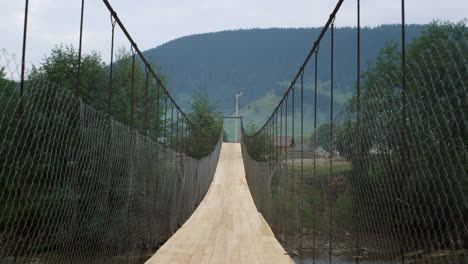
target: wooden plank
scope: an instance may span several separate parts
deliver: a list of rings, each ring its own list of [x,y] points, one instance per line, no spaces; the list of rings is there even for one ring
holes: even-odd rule
[[[151,264],[160,264],[173,263],[182,264],[186,263],[195,264],[258,263],[267,264],[276,263],[281,264],[286,263],[293,264],[293,261],[275,238],[270,228],[260,213],[258,213],[247,185],[241,151],[240,143],[223,143],[217,168],[213,181],[207,194],[194,213],[190,218],[146,263]]]

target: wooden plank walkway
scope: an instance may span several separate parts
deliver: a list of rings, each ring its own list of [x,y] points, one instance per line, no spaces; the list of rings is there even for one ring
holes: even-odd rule
[[[269,226],[256,208],[246,182],[240,143],[223,143],[217,168],[213,181],[206,196],[194,213],[187,222],[145,263],[158,264],[211,263],[230,263],[234,264],[247,263],[258,263],[273,264],[294,263],[293,261],[275,238]]]

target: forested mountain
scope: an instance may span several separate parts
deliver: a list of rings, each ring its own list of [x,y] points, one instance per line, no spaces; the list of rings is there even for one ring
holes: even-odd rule
[[[169,42],[143,53],[154,64],[162,67],[162,74],[168,78],[168,86],[179,102],[185,105],[199,87],[204,88],[212,101],[219,101],[219,110],[231,115],[234,110],[234,96],[236,92],[245,92],[241,99],[242,113],[248,120],[262,123],[280,98],[303,62],[321,28],[283,29],[274,28],[227,31],[187,36]],[[337,111],[354,92],[353,85],[356,78],[356,29],[349,27],[335,28],[335,93]],[[366,64],[374,62],[380,49],[390,40],[398,42],[401,36],[400,25],[385,25],[371,28],[363,28],[361,32],[362,70],[366,70]],[[320,46],[319,61],[320,105],[318,109],[322,112],[319,116],[321,121],[327,119],[329,86],[327,84],[330,78],[330,36],[327,32]],[[408,42],[418,36],[424,25],[408,25],[407,30]],[[307,88],[311,91],[313,74],[312,67],[307,67],[305,79]],[[311,94],[305,103],[310,106],[313,98]]]

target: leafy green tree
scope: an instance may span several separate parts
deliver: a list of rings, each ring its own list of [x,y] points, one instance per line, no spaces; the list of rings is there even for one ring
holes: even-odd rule
[[[16,87],[17,83],[14,81],[10,80],[6,78],[6,71],[4,67],[1,67],[0,70],[0,88],[5,88],[5,93],[7,88],[10,92]]]
[[[322,147],[325,151],[329,152],[331,149],[331,142],[330,123],[324,123],[317,128],[317,134],[316,138],[317,142],[317,146]],[[314,136],[313,134],[310,141],[313,142]]]
[[[77,86],[78,70],[77,66],[78,58],[78,51],[71,45],[65,45],[61,44],[53,48],[50,54],[43,59],[40,66],[33,69],[28,79],[29,82],[35,82],[40,80],[49,82],[71,92],[75,92]],[[101,55],[94,51],[88,54],[83,54],[82,58],[80,88],[80,96],[84,102],[89,104],[99,110],[103,110],[107,109],[107,102],[105,99],[108,93],[106,87],[108,87],[108,74],[106,69],[106,65],[102,60]]]
[[[468,49],[467,41],[468,33],[465,22],[454,23],[435,21],[422,31],[422,35],[411,43],[407,48],[406,103],[406,119],[402,120],[401,56],[395,43],[390,43],[382,50],[375,64],[362,74],[360,128],[349,118],[343,124],[347,131],[339,137],[337,145],[343,147],[346,141],[357,147],[353,150],[349,147],[344,151],[353,163],[353,171],[348,182],[354,183],[353,198],[360,200],[361,206],[359,210],[363,215],[380,210],[388,212],[385,216],[371,218],[358,218],[370,227],[382,222],[392,222],[387,231],[396,231],[408,240],[421,247],[429,241],[450,247],[458,247],[464,241],[459,235],[464,226],[463,219],[467,218],[457,209],[464,206],[459,202],[465,200],[463,192],[468,189],[468,181],[466,177],[468,136],[465,118],[468,114],[468,109],[460,104],[467,101],[468,73],[465,60]],[[356,116],[355,97],[350,102],[346,115],[350,117]],[[440,225],[449,215],[452,222],[447,225]],[[405,121],[407,133],[403,134],[402,125]],[[440,203],[441,195],[450,194],[444,198],[444,202]],[[393,196],[397,196],[401,203],[395,202]],[[359,190],[366,190],[366,195],[362,194]],[[452,242],[458,241],[456,246]]]
[[[138,131],[143,132],[144,126],[146,103],[146,77],[145,70],[137,56],[135,58],[135,66],[133,70],[133,57],[130,51],[122,47],[117,50],[113,67],[112,94],[112,113],[113,119],[130,126],[131,114],[132,77],[134,84],[134,125]],[[45,81],[58,86],[72,93],[76,91],[77,81],[77,71],[78,51],[71,45],[62,44],[53,48],[50,55],[46,56],[39,67],[33,69],[28,82]],[[80,80],[80,98],[86,103],[107,114],[109,101],[109,73],[110,67],[103,62],[101,56],[95,52],[82,55],[82,62]],[[158,87],[152,75],[148,74],[148,85],[147,120],[146,134],[156,140],[157,135],[161,133],[162,125],[163,103],[166,96],[160,87],[158,92]],[[165,86],[167,80],[160,73],[160,68],[153,67]]]
[[[243,136],[244,143],[247,145],[248,152],[250,157],[254,160],[259,162],[263,162],[268,161],[273,158],[275,150],[274,142],[274,138],[269,136],[268,131],[269,127],[265,127],[264,130],[256,134],[259,130],[256,124],[250,123],[245,126],[245,133]]]
[[[205,90],[199,89],[191,104],[192,112],[187,116],[196,129],[190,140],[192,144],[189,144],[189,153],[192,157],[199,158],[205,157],[212,152],[219,139],[223,124],[222,115],[220,112],[215,112],[216,104],[214,104],[209,101]]]
[[[0,69],[0,103],[4,107],[0,122],[0,133],[3,145],[0,149],[0,164],[6,164],[0,171],[0,185],[9,187],[1,194],[5,197],[18,197],[17,201],[6,200],[0,203],[0,233],[13,230],[15,225],[29,227],[9,236],[29,237],[15,247],[20,250],[30,244],[34,244],[34,250],[43,250],[66,247],[70,245],[83,246],[86,242],[99,238],[103,247],[112,248],[124,244],[125,232],[112,232],[113,228],[118,229],[126,225],[125,219],[138,216],[128,215],[128,194],[114,186],[126,186],[129,173],[157,176],[160,169],[155,161],[159,156],[148,153],[158,148],[147,148],[149,143],[140,137],[132,137],[128,129],[119,123],[128,124],[130,116],[130,102],[132,67],[131,54],[122,49],[117,52],[114,68],[112,105],[114,122],[110,131],[107,115],[109,78],[109,69],[97,53],[83,54],[80,95],[84,103],[79,111],[82,122],[77,126],[76,98],[74,94],[77,83],[77,51],[71,46],[60,45],[54,48],[39,67],[33,69],[26,83],[24,97],[24,116],[18,116],[19,96],[17,83],[5,79],[5,69]],[[141,64],[137,59],[135,70],[135,123],[138,130],[142,131],[145,105],[146,81]],[[148,135],[154,139],[162,121],[155,108],[166,98],[161,93],[158,99],[155,82],[149,79],[148,100]],[[131,157],[130,152],[145,151],[146,157],[154,157],[138,164],[130,164]],[[47,243],[36,243],[42,239],[39,232],[27,233],[31,230],[40,230],[48,234]],[[133,185],[135,189],[141,190],[143,183]],[[133,200],[143,204],[141,197]],[[20,137],[18,131],[23,131]]]
[[[71,206],[70,192],[72,185],[68,182],[72,175],[65,169],[68,155],[75,142],[74,129],[72,116],[75,112],[75,99],[56,85],[42,79],[28,80],[25,83],[23,101],[23,113],[19,112],[20,102],[18,87],[15,83],[4,79],[2,73],[1,83],[8,85],[0,87],[0,101],[4,107],[0,125],[0,134],[5,144],[0,148],[0,163],[5,165],[0,171],[0,185],[9,187],[2,192],[3,197],[16,197],[0,202],[0,210],[4,212],[0,220],[0,233],[11,229],[11,225],[27,226],[31,230],[36,230],[40,228],[46,232],[50,232],[48,243],[38,246],[44,248],[58,244],[66,233],[66,222],[69,218],[63,212],[67,206]],[[22,236],[28,236],[28,239],[21,240],[14,252],[19,255],[23,244],[29,244],[37,239],[38,233],[24,234],[29,230],[24,230],[15,235]],[[59,222],[53,226],[48,219],[52,215],[56,216],[55,220]],[[42,210],[47,206],[49,210]]]
[[[153,76],[148,71],[148,98],[146,103],[146,70],[136,55],[135,60],[135,66],[133,70],[133,56],[131,52],[122,47],[117,50],[116,57],[116,62],[113,69],[113,94],[112,107],[113,117],[117,120],[129,126],[131,118],[132,79],[133,77],[134,95],[134,126],[142,133],[145,128],[145,112],[147,107],[147,114],[146,134],[155,140],[159,137],[161,137],[163,125],[162,116],[164,113],[164,104],[166,96],[161,87],[158,86]],[[160,69],[153,66],[151,67],[156,70],[156,74],[161,78],[163,85],[166,85],[166,78],[160,74]]]
[[[18,142],[18,132],[12,128],[18,125],[19,95],[18,91],[19,87],[17,83],[6,78],[6,72],[4,68],[0,68],[0,104],[2,107],[2,112],[0,116],[0,134],[3,139],[2,144],[0,147],[0,164],[2,164],[0,171],[0,186],[11,186],[11,183],[8,183],[8,176],[12,177],[15,173],[17,163],[14,162],[15,155],[13,153],[12,148],[16,147]],[[9,219],[7,214],[3,214],[0,218],[0,227],[2,224],[14,222],[14,219]],[[4,208],[8,208],[8,201],[2,200],[0,203],[0,211],[5,212]],[[4,189],[12,191],[11,189]]]

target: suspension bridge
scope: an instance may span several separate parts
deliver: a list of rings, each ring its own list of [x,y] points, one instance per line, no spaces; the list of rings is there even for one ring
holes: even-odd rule
[[[85,0],[81,1],[80,37],[75,62],[59,78],[44,69],[26,70],[26,62],[29,0],[25,0],[23,50],[20,64],[5,49],[0,55],[0,238],[0,263],[317,263],[468,263],[467,134],[468,34],[464,22],[452,24],[436,23],[429,26],[419,39],[409,44],[405,34],[405,0],[401,1],[401,43],[387,46],[373,69],[363,72],[361,68],[361,16],[360,1],[356,0],[356,53],[348,56],[356,61],[356,81],[351,85],[353,96],[344,110],[334,111],[337,68],[335,64],[335,20],[344,1],[339,0],[277,105],[261,127],[245,126],[240,116],[225,116],[240,122],[240,139],[232,143],[223,138],[222,117],[213,117],[212,113],[186,113],[167,89],[165,82],[145,57],[108,0],[102,0],[110,15],[110,64],[99,69],[107,75],[97,88],[91,85],[89,60],[82,55]],[[115,30],[123,33],[131,47],[130,53],[114,61]],[[330,81],[320,89],[318,77],[320,70],[329,73]],[[320,66],[318,56],[327,56],[329,63]],[[318,115],[324,111],[329,119],[325,120]]]
[[[247,185],[241,151],[239,143],[224,143],[221,148],[219,162],[210,188],[203,201],[190,218],[157,252],[153,257],[149,259],[148,263],[294,263],[276,239],[268,224],[257,210]]]

